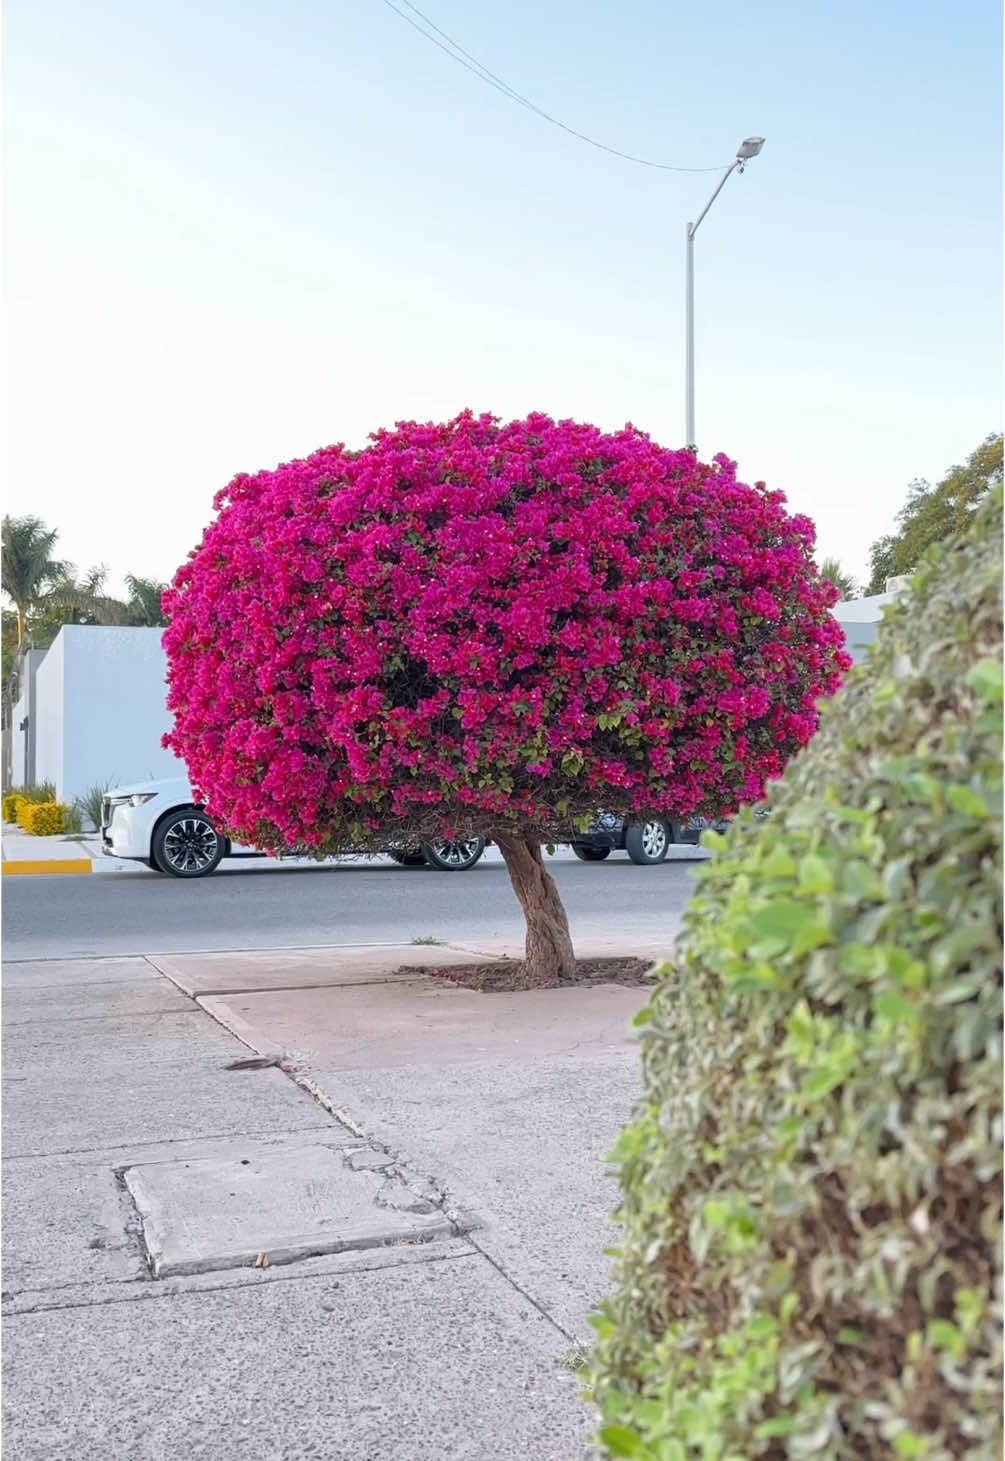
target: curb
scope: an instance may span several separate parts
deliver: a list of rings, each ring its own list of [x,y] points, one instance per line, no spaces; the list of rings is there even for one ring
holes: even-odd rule
[[[90,859],[31,860],[17,859],[5,859],[0,867],[3,876],[78,875],[90,874],[94,870]]]

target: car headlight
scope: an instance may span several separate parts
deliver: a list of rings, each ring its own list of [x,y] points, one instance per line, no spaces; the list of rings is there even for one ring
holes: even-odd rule
[[[134,807],[138,807],[153,799],[158,793],[153,792],[149,793],[139,793],[122,796],[113,796],[108,799],[109,808],[128,805]]]

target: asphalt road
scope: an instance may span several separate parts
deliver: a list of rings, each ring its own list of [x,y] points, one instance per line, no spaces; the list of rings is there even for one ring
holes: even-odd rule
[[[522,918],[499,855],[492,848],[474,869],[457,873],[401,869],[384,860],[344,862],[328,866],[280,867],[262,862],[230,864],[208,878],[185,882],[143,870],[78,877],[28,877],[3,880],[3,955],[6,960],[403,942],[425,937],[459,941],[522,937]],[[680,847],[664,865],[636,866],[620,853],[599,864],[582,864],[563,848],[549,862],[567,910],[574,939],[616,932],[672,938],[693,887],[694,851]]]

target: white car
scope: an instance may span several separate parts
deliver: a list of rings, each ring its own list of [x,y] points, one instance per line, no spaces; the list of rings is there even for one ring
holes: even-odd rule
[[[181,878],[195,878],[213,873],[223,857],[265,857],[262,851],[234,844],[217,832],[204,809],[195,802],[187,779],[173,778],[108,789],[102,802],[101,837],[103,855],[136,861],[155,870]],[[480,860],[486,843],[480,838],[410,847],[388,847],[385,852],[402,867],[424,867],[447,871],[467,870]]]

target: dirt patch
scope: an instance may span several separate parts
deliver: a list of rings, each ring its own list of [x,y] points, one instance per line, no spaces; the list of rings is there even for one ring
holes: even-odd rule
[[[416,966],[402,966],[395,972],[400,975],[428,976],[445,983],[485,993],[510,992],[545,987],[571,987],[615,983],[627,986],[647,986],[653,983],[647,976],[653,962],[634,957],[578,959],[574,976],[567,979],[551,981],[545,985],[529,975],[523,960],[504,959],[489,962],[443,968]]]

